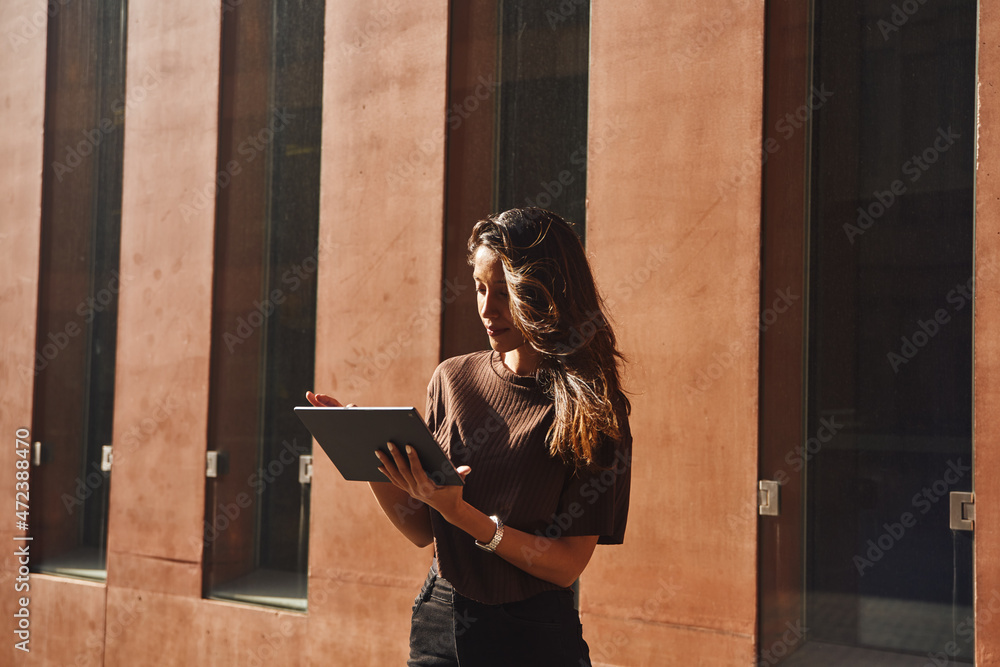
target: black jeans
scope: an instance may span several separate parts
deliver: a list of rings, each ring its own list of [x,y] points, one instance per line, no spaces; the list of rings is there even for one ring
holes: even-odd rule
[[[410,638],[410,657],[407,663],[407,667],[454,667],[458,665],[453,607],[453,590],[451,584],[437,575],[436,561],[434,562],[422,589],[413,604]]]
[[[589,650],[583,638],[579,615],[573,605],[573,595],[569,590],[548,591],[522,601],[497,605],[485,605],[455,593],[449,582],[438,575],[435,562],[414,604],[411,625],[409,667],[572,667],[590,667]]]

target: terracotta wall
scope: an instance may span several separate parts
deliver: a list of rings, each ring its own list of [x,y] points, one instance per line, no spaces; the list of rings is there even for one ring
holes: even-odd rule
[[[301,663],[307,618],[303,615],[207,601],[201,599],[201,561],[214,206],[180,208],[215,182],[219,67],[219,12],[205,12],[203,3],[130,2],[120,301],[114,441],[129,446],[116,447],[110,505],[107,585],[32,574],[32,651],[3,664],[68,665],[259,664],[284,651],[290,664]],[[4,273],[4,344],[4,425],[12,434],[30,415],[31,386],[11,371],[32,362],[37,286],[45,51],[44,22],[39,35],[15,51],[18,63],[1,68],[8,111],[0,138],[6,156],[4,183],[11,186],[3,209]],[[20,2],[0,8],[0,29],[6,41],[24,16],[45,15],[45,2]],[[13,500],[13,474],[3,476],[0,488]],[[13,613],[11,595],[2,594],[6,619]],[[17,571],[13,561],[4,555],[4,577]],[[13,470],[12,445],[1,455]],[[143,437],[126,437],[141,425]],[[9,528],[0,532],[11,545]],[[146,427],[152,415],[156,428]]]
[[[127,113],[124,164],[121,271],[126,280],[121,292],[116,387],[115,441],[130,442],[123,436],[153,413],[157,427],[129,451],[116,451],[110,501],[106,665],[198,664],[209,665],[299,664],[305,649],[306,615],[204,600],[201,596],[210,335],[218,108],[220,12],[205,11],[203,3],[185,0],[173,3],[131,2],[129,6],[127,92],[147,84],[141,77],[151,70],[159,80]],[[112,622],[121,628],[112,634]]]
[[[108,548],[108,617],[131,607],[131,621],[119,637],[106,643],[107,664],[127,664],[130,655],[148,660],[148,646],[176,644],[178,653],[191,661],[197,658],[196,642],[181,641],[186,632],[180,620],[194,617],[201,590],[201,545],[198,539],[203,521],[204,459],[206,425],[214,210],[210,207],[182,214],[181,205],[214,180],[218,87],[219,22],[189,2],[162,4],[142,2],[129,4],[126,92],[138,89],[141,73],[149,71],[158,79],[126,112],[120,272],[124,278],[119,303],[114,441],[117,445],[111,483]],[[126,439],[125,435],[163,404],[163,418],[143,439]]]
[[[763,0],[593,2],[588,196],[588,245],[630,358],[636,445],[632,514],[625,546],[599,548],[583,580],[582,614],[595,663],[615,665],[752,664],[756,640],[757,308],[759,285],[760,172]],[[121,270],[122,276],[115,424],[116,441],[164,400],[170,415],[132,451],[116,454],[112,486],[107,586],[34,576],[32,653],[13,664],[359,664],[399,664],[404,660],[410,604],[430,559],[391,530],[364,488],[342,482],[328,461],[318,456],[313,484],[308,615],[201,600],[200,590],[213,229],[212,206],[182,216],[179,207],[215,178],[219,17],[193,1],[132,0],[129,7],[128,90],[133,90],[150,68],[160,79],[127,114]],[[426,382],[438,360],[442,275],[448,4],[327,0],[317,388],[359,404],[423,404]],[[0,336],[3,427],[8,438],[29,419],[31,389],[14,370],[33,359],[38,256],[45,32],[13,50],[6,37],[46,3],[11,0],[0,5],[2,118],[4,206],[0,208]],[[989,437],[1000,429],[997,327],[1000,273],[983,269],[997,252],[994,136],[999,99],[983,84],[978,182],[976,391],[977,529],[980,665],[997,661],[1000,614],[984,611],[1000,582],[995,564],[1000,547],[991,519],[1000,467]],[[980,69],[984,83],[999,69],[1000,12],[983,6]],[[16,569],[8,548],[1,557],[0,588],[10,591]],[[0,452],[0,466],[13,470],[13,445]],[[13,499],[13,480],[2,474],[0,493]],[[9,592],[0,597],[7,619],[15,605]],[[12,544],[9,524],[0,524],[0,539]]]
[[[13,511],[15,495],[16,431],[31,427],[41,208],[41,193],[47,20],[45,0],[13,0],[0,4],[0,51],[3,55],[0,70],[0,144],[4,158],[0,163],[0,181],[3,185],[0,207],[0,367],[0,426],[4,438],[0,453],[0,491],[11,511],[0,525],[0,609],[6,641],[0,647],[0,664],[18,664],[31,655],[14,649],[14,613],[19,611],[18,600],[23,597],[30,599],[28,607],[36,631],[26,647],[35,649],[44,617],[54,608],[41,583],[28,590],[16,591],[19,563],[14,551],[24,545],[12,541],[15,535],[22,535],[24,531],[15,531]],[[99,599],[88,598],[82,609],[98,611],[104,606],[102,595]]]
[[[719,197],[719,165],[737,169],[760,143],[763,9],[760,3],[718,2],[692,9],[680,3],[593,4],[588,241],[604,286],[622,323],[623,343],[634,359],[636,458],[635,498],[627,546],[600,549],[583,582],[583,612],[595,662],[618,665],[661,664],[690,660],[745,665],[753,656],[756,612],[756,334],[759,244],[759,168],[751,169],[742,186]],[[328,4],[317,385],[346,400],[372,404],[423,404],[423,389],[435,363],[442,276],[440,272],[446,5],[406,11],[407,39],[395,39],[394,23],[371,37],[370,48],[347,56],[335,47],[352,36],[359,2]],[[311,606],[311,633],[360,664],[403,659],[410,601],[428,560],[388,528],[374,503],[320,459],[314,486],[310,588],[334,591],[338,605]],[[724,376],[702,393],[682,390],[734,345],[739,352]],[[352,629],[338,636],[318,630],[319,624]],[[385,173],[413,175],[394,179],[389,190],[380,181]]]
[[[0,220],[0,368],[0,422],[6,443],[0,452],[0,492],[8,501],[11,514],[0,526],[0,541],[5,546],[0,554],[0,606],[6,640],[0,648],[0,664],[71,664],[77,658],[95,658],[98,665],[103,655],[105,587],[93,584],[63,581],[39,575],[24,576],[20,568],[38,554],[32,542],[13,541],[24,532],[14,530],[15,463],[22,460],[14,440],[19,429],[30,429],[34,378],[43,159],[47,7],[43,0],[5,2],[0,8],[0,30],[3,65],[0,69],[0,90],[4,90],[0,113],[0,145],[5,159],[0,164],[0,182],[4,183]],[[21,600],[26,600],[28,635],[15,638],[14,631],[20,627]],[[26,652],[14,647],[27,637]]]
[[[374,4],[357,0],[327,0],[326,46],[324,94],[316,369],[316,388],[358,405],[413,405],[423,411],[428,380],[438,362],[441,310],[448,1]],[[310,655],[319,664],[323,656],[337,655],[344,665],[402,664],[406,660],[410,608],[431,560],[430,549],[418,550],[390,526],[365,485],[344,482],[327,458],[315,457],[310,538]],[[324,602],[314,602],[313,594],[328,596]]]
[[[107,586],[33,574],[31,611],[35,620],[30,655],[16,654],[16,664],[203,665],[325,663],[335,656],[346,664],[382,664],[404,660],[409,608],[430,559],[387,530],[372,531],[378,509],[363,487],[341,485],[333,468],[318,463],[315,482],[309,615],[202,600],[201,585],[208,376],[218,104],[220,14],[188,2],[163,3],[134,0],[129,6],[127,106],[115,423],[115,441],[131,443],[116,450],[110,505]],[[360,403],[422,404],[427,379],[437,362],[440,310],[447,32],[447,2],[411,8],[395,2],[376,9],[364,2],[329,2],[322,231],[324,292],[320,296],[317,386]],[[0,143],[4,147],[3,268],[3,423],[11,438],[2,458],[13,471],[14,431],[31,420],[31,385],[14,372],[33,363],[37,289],[45,67],[45,2],[5,3],[0,13],[4,49],[26,19],[38,22],[0,71],[6,93]],[[11,589],[18,564],[5,549],[2,578]],[[151,414],[160,415],[140,439],[125,437]],[[385,174],[404,162],[416,170],[391,183]],[[12,619],[16,597],[3,594],[5,615]],[[13,499],[13,474],[0,479],[0,487]],[[385,617],[402,621],[384,633]],[[0,527],[9,545],[13,533]]]
[[[974,412],[976,585],[976,659],[978,665],[991,665],[1000,663],[1000,556],[1000,532],[996,518],[1000,509],[1000,448],[997,435],[1000,431],[1000,289],[1000,93],[995,84],[1000,76],[1000,6],[981,2],[979,36],[979,116],[976,185],[976,256],[974,334]]]
[[[623,547],[599,549],[583,581],[584,620],[595,660],[617,665],[751,664],[754,649],[756,608],[757,348],[760,205],[760,156],[763,47],[763,2],[716,0],[697,3],[651,0],[619,4],[597,0],[593,5],[591,47],[588,245],[621,327],[623,346],[632,358],[634,474],[628,539]],[[739,185],[719,190],[723,177],[747,165]]]
[[[757,4],[716,0],[693,9],[678,1],[661,5],[651,1],[630,5],[594,2],[589,243],[633,362],[637,463],[629,539],[625,547],[601,548],[583,582],[583,612],[595,662],[607,664],[747,663],[754,644],[755,335],[759,196],[754,174],[722,202],[717,196],[718,164],[735,165],[759,142],[762,15]],[[174,664],[319,664],[335,657],[345,664],[399,664],[405,659],[409,609],[430,558],[393,532],[364,488],[342,482],[328,461],[318,456],[313,487],[310,562],[310,612],[306,615],[201,600],[200,587],[214,216],[212,205],[180,207],[211,186],[216,170],[219,16],[188,0],[172,3],[130,2],[127,91],[144,90],[127,112],[115,433],[118,443],[159,404],[167,415],[138,445],[117,451],[112,484],[107,586],[36,576],[38,625],[30,664]],[[448,3],[388,3],[378,7],[356,0],[327,2],[316,388],[360,404],[423,404],[425,387],[439,355],[442,274],[447,76]],[[35,39],[17,68],[0,71],[19,107],[0,132],[17,201],[4,209],[5,276],[4,359],[30,360],[34,343],[44,58],[44,39]],[[735,343],[744,349],[724,377],[703,393],[688,396],[681,388]],[[7,371],[3,424],[30,413],[30,388],[15,390],[16,377]],[[0,25],[44,3],[5,4]],[[711,520],[695,508],[727,507]]]

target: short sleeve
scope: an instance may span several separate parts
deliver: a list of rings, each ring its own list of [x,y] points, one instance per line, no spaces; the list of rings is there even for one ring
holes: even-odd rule
[[[605,451],[599,468],[577,472],[571,475],[564,487],[560,498],[558,511],[552,520],[560,535],[570,536],[599,535],[598,544],[623,544],[629,506],[632,463],[632,437],[625,410],[620,410],[619,417],[621,438]]]
[[[441,370],[439,366],[433,374],[427,388],[427,395],[424,418],[429,430],[436,434],[441,419],[443,419],[445,410],[442,404],[442,391]]]

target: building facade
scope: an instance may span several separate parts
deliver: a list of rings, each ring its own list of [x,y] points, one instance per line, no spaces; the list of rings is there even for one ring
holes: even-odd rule
[[[991,120],[1000,113],[1000,10],[965,0],[800,2],[776,0],[489,2],[394,1],[52,2],[11,0],[0,5],[2,183],[2,421],[7,438],[0,484],[12,514],[0,527],[4,665],[385,665],[405,663],[410,607],[432,557],[393,532],[367,490],[345,480],[301,432],[289,412],[312,387],[362,405],[424,405],[426,383],[440,359],[482,346],[463,245],[475,220],[497,208],[536,203],[577,221],[628,357],[635,449],[626,544],[598,548],[580,583],[580,610],[595,665],[889,664],[1000,663],[1000,490],[1000,259],[1000,143]]]

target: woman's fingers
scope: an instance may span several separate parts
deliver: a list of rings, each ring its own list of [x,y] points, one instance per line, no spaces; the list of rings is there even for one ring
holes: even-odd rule
[[[421,464],[416,450],[411,447],[407,447],[405,452],[391,442],[388,445],[389,455],[376,450],[376,455],[382,463],[383,472],[395,485],[408,492],[412,497],[426,501],[439,487],[428,477]]]
[[[412,490],[416,490],[417,486],[415,482],[411,468],[410,461],[399,449],[393,442],[389,442],[387,446],[396,468],[399,472],[400,476]]]
[[[414,448],[408,446],[406,450],[409,462],[410,471],[418,487],[429,490],[441,488],[437,484],[430,479],[419,460],[419,456]]]
[[[377,449],[375,453],[378,459],[382,464],[378,469],[395,485],[407,491],[405,483],[399,473],[398,468],[392,458],[386,455]]]
[[[335,398],[331,396],[324,394],[317,394],[316,397],[319,402],[323,405],[327,407],[342,407],[342,404]]]
[[[416,486],[417,491],[424,502],[431,503],[438,497],[440,493],[445,487],[438,484],[432,479],[423,468],[421,464],[416,450],[411,447],[407,447],[407,454],[409,461],[409,467]]]
[[[388,446],[389,454],[376,449],[376,455],[382,464],[379,469],[394,485],[407,493],[411,497],[422,502],[444,514],[453,509],[462,501],[462,486],[439,486],[423,469],[416,451],[413,447],[406,447],[405,451],[390,442]],[[467,466],[462,466],[458,470],[463,479],[472,470]]]
[[[409,463],[402,455],[393,443],[388,443],[389,455],[377,449],[375,453],[379,460],[383,464],[384,474],[398,486],[403,489],[413,494],[416,486],[411,473]]]
[[[343,407],[343,405],[335,398],[325,394],[317,394],[307,390],[306,394],[306,398],[314,407]]]

